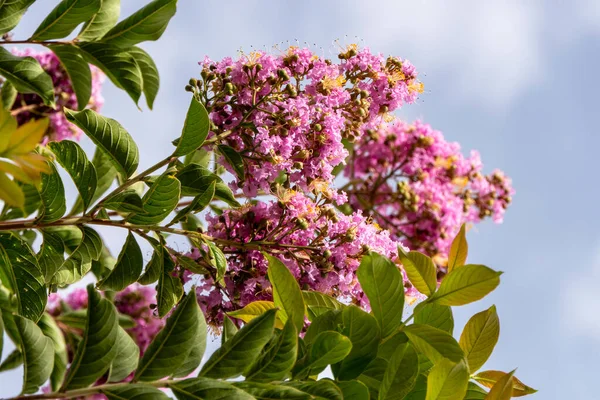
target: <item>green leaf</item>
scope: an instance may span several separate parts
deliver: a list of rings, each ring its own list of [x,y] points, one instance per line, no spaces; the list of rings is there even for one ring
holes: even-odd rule
[[[409,342],[408,337],[402,331],[398,331],[397,333],[384,339],[378,346],[377,357],[385,359],[386,361],[390,361],[396,350],[398,348]]]
[[[268,262],[268,277],[273,287],[273,296],[275,305],[281,308],[280,315],[282,322],[286,322],[288,318],[292,319],[297,330],[299,333],[303,328],[304,324],[305,304],[304,306],[303,296],[297,281],[287,267],[278,259],[265,253],[262,253]]]
[[[0,88],[1,92],[0,94],[0,98],[3,108],[10,111],[12,108],[18,94],[17,90],[14,87],[10,82],[4,82]],[[1,13],[1,8],[0,11]]]
[[[487,397],[487,392],[476,384],[472,382],[469,382],[468,385],[466,394],[464,400],[485,400],[486,395]],[[514,395],[514,391],[513,389],[513,393]]]
[[[131,54],[140,69],[142,76],[143,85],[142,88],[148,107],[152,110],[154,102],[159,90],[159,74],[158,69],[150,55],[142,49],[134,46],[128,49],[129,54]]]
[[[16,295],[18,314],[34,321],[38,321],[44,311],[47,301],[47,295],[44,283],[44,277],[36,259],[28,245],[13,234],[7,233],[0,233],[0,280],[2,284]]]
[[[507,374],[505,372],[493,370],[488,371],[483,371],[474,376],[474,379],[479,383],[486,387],[491,388],[495,385],[495,383]],[[527,395],[532,394],[538,391],[526,385],[514,376],[514,375],[512,376],[513,386],[513,397],[521,397]]]
[[[426,396],[427,388],[427,377],[421,374],[417,378],[416,383],[412,390],[407,394],[404,400],[425,400]]]
[[[38,217],[41,222],[53,222],[61,218],[66,213],[66,201],[64,188],[62,180],[54,164],[52,163],[48,163],[51,170],[50,174],[42,174],[41,190],[39,192],[42,204],[42,208]]]
[[[50,386],[52,391],[57,391],[62,384],[66,370],[67,370],[68,356],[66,344],[64,337],[60,329],[52,317],[48,313],[44,313],[38,324],[44,335],[50,338],[53,342],[54,354],[54,360],[52,372],[50,376]]]
[[[46,230],[42,230],[43,241],[37,257],[38,262],[46,283],[50,283],[54,275],[64,262],[65,246],[60,236],[56,233]]]
[[[236,326],[231,320],[228,316],[224,316],[223,321],[223,328],[221,340],[221,345],[225,344],[228,341],[238,332],[238,328]]]
[[[308,328],[304,337],[304,342],[308,345],[314,341],[318,334],[324,331],[337,331],[338,327],[338,322],[340,322],[342,314],[340,310],[329,310],[314,318]]]
[[[19,333],[20,343],[20,348],[22,349],[24,370],[23,386],[22,393],[27,394],[36,393],[41,385],[43,385],[49,378],[53,369],[54,353],[52,340],[44,335],[41,329],[32,320],[19,316],[15,316],[15,322]]]
[[[262,383],[246,381],[238,382],[233,383],[234,386],[242,390],[252,396],[253,399],[262,400],[274,400],[278,399],[285,400],[311,400],[315,397],[309,394],[287,386]]]
[[[203,358],[206,349],[207,341],[207,326],[203,312],[198,312],[198,323],[196,335],[192,345],[191,350],[184,362],[173,375],[175,377],[187,377],[198,368]]]
[[[182,188],[182,196],[196,196],[204,192],[209,185],[214,182],[222,183],[222,179],[206,168],[197,164],[189,164],[183,168],[176,174],[176,178],[181,182]]]
[[[402,275],[399,269],[392,261],[385,257],[376,253],[371,253],[373,254],[364,256],[356,273],[361,287],[368,298],[372,312],[378,323],[382,337],[386,337],[396,331],[401,324],[404,304],[404,288]]]
[[[163,250],[161,244],[157,244],[160,248],[154,250],[151,260],[148,263],[143,274],[137,281],[143,285],[148,285],[156,282],[159,278],[163,270],[164,266],[163,261],[164,257]]]
[[[43,100],[45,104],[51,107],[55,106],[54,89],[52,79],[42,68],[37,60],[32,57],[23,57],[15,56],[1,46],[0,51],[0,74],[12,84],[19,93],[34,93],[39,95]]]
[[[16,349],[8,355],[0,365],[0,372],[3,372],[18,368],[23,364],[24,360],[23,359],[23,353],[18,349]]]
[[[275,334],[266,345],[257,359],[247,372],[245,373],[246,379],[258,382],[269,382],[282,380],[286,377],[293,367],[296,360],[298,349],[298,343],[297,332],[292,320],[288,320],[282,331]]]
[[[175,265],[168,252],[166,251],[162,252],[163,260],[161,266],[161,270],[157,287],[157,306],[159,317],[163,317],[172,310],[173,306],[179,301],[183,294],[183,286],[181,281],[177,276],[173,276]]]
[[[326,331],[320,333],[314,340],[310,347],[308,360],[307,364],[303,366],[303,369],[311,371],[311,375],[320,372],[329,365],[340,362],[350,353],[352,346],[350,339],[339,333],[334,331]]]
[[[427,383],[427,395],[426,400],[463,400],[466,393],[469,377],[469,370],[464,360],[455,363],[447,359],[443,359],[434,366],[428,376]]]
[[[90,139],[109,156],[114,166],[124,179],[128,178],[136,171],[139,161],[139,152],[135,143],[132,138],[118,122],[112,119],[104,117],[89,109],[78,112],[67,109],[63,109],[68,120],[76,125],[85,132]]]
[[[116,344],[117,350],[117,354],[111,365],[108,376],[108,382],[120,382],[129,376],[137,367],[140,354],[140,349],[135,342],[123,328],[119,327]]]
[[[71,284],[79,280],[90,271],[93,260],[98,260],[102,254],[103,245],[102,240],[97,232],[88,226],[84,226],[81,230],[82,236],[80,241],[69,257],[65,261],[54,276],[53,283],[61,285]]]
[[[416,251],[412,251],[406,254],[399,249],[399,257],[406,273],[410,281],[417,290],[425,295],[430,296],[434,293],[437,287],[437,270],[435,265],[431,259],[422,253]]]
[[[168,319],[165,326],[153,340],[144,354],[134,377],[134,381],[154,381],[165,377],[174,374],[185,361],[189,354],[194,343],[198,339],[197,331],[200,319],[200,312],[194,287],[186,296]]]
[[[90,204],[98,200],[110,187],[114,181],[117,175],[117,171],[114,166],[110,156],[105,153],[105,151],[100,148],[96,148],[92,162],[97,173],[97,186],[93,196],[92,196]],[[83,203],[81,197],[79,196],[69,215],[75,215],[81,213],[83,210]]]
[[[116,263],[110,274],[98,284],[99,290],[106,290],[121,291],[131,284],[137,281],[142,272],[143,266],[143,256],[140,247],[132,233],[129,232],[125,243],[119,255]]]
[[[359,381],[363,383],[368,387],[371,394],[371,398],[378,399],[378,393],[386,371],[388,366],[388,361],[382,358],[376,358],[370,362],[362,373],[358,378]]]
[[[340,381],[335,383],[340,389],[342,391],[344,400],[369,400],[369,391],[366,385],[362,382],[355,380],[350,381]]]
[[[475,314],[467,323],[460,337],[459,344],[463,350],[468,363],[469,369],[473,373],[482,367],[492,353],[495,346],[498,340],[500,331],[500,325],[495,306],[491,306],[488,310]]]
[[[486,397],[486,400],[509,400],[513,395],[514,386],[514,382],[512,378],[515,372],[514,370],[509,373],[505,374],[497,380]]]
[[[108,388],[101,391],[109,400],[166,400],[171,399],[164,392],[159,389],[152,386],[141,384],[129,384],[127,385]]]
[[[331,380],[321,380],[317,381],[289,381],[284,383],[285,386],[288,386],[309,394],[315,396],[316,399],[323,400],[344,400],[341,389]]]
[[[215,190],[216,182],[211,182],[204,192],[198,195],[194,198],[190,204],[180,210],[169,224],[170,225],[177,223],[186,218],[189,213],[197,213],[201,211],[209,205],[212,200],[215,194]]]
[[[58,162],[69,174],[73,180],[82,199],[84,212],[86,211],[96,190],[97,184],[97,178],[96,171],[93,165],[88,159],[82,148],[75,142],[68,140],[64,140],[59,142],[50,142],[48,145],[55,155]]]
[[[2,318],[2,308],[0,308],[0,361],[2,358],[3,349],[4,341],[4,324]]]
[[[451,246],[448,258],[448,273],[452,272],[453,268],[459,267],[465,265],[468,253],[468,244],[466,238],[466,228],[464,223],[461,227],[459,232],[454,239]]]
[[[402,399],[411,391],[415,384],[419,373],[418,362],[418,358],[416,352],[409,343],[405,343],[397,347],[389,361],[379,389],[379,400],[389,400]]]
[[[358,377],[372,360],[376,358],[380,337],[380,331],[376,318],[357,307],[352,305],[345,308],[342,312],[343,327],[342,334],[348,337],[352,343],[352,349],[348,356],[340,363],[332,366],[333,374],[340,380],[350,380]]]
[[[344,305],[337,300],[332,297],[322,293],[314,291],[302,291],[303,299],[307,309],[307,316],[311,322],[315,320],[318,316],[330,310],[343,310]]]
[[[93,41],[100,38],[110,30],[118,21],[120,13],[120,0],[102,0],[100,9],[84,25],[77,37],[80,41]]]
[[[177,147],[173,155],[177,157],[184,156],[193,152],[202,146],[209,132],[209,118],[208,113],[203,105],[194,97],[193,97],[187,113],[181,137],[178,142]]]
[[[106,34],[102,39],[103,42],[113,44],[122,47],[129,47],[144,41],[154,41],[160,38],[176,11],[176,6],[177,0],[154,0],[119,23]]]
[[[180,183],[176,178],[166,172],[156,180],[144,196],[143,200],[143,213],[137,213],[130,215],[127,219],[128,223],[141,225],[150,225],[159,223],[167,217],[175,208],[179,201],[181,189]]]
[[[9,32],[15,28],[18,24],[22,16],[27,10],[29,6],[35,2],[35,0],[14,0],[12,1],[6,1],[0,8],[0,34],[3,34]]]
[[[212,379],[200,377],[183,380],[169,386],[178,400],[200,400],[204,399],[241,400],[254,400],[254,397],[237,388],[230,383]]]
[[[432,361],[436,363],[443,358],[446,358],[457,363],[464,357],[464,353],[454,338],[446,332],[436,328],[426,325],[413,324],[405,327],[403,331],[408,337],[410,341],[417,350],[425,355]]]
[[[254,319],[239,330],[231,339],[226,342],[216,351],[212,355],[200,371],[200,376],[215,377],[222,379],[232,378],[241,375],[258,357],[261,351],[271,338],[274,326],[276,310],[273,309]]]
[[[218,151],[222,154],[227,162],[233,169],[239,180],[243,181],[245,178],[245,173],[244,162],[242,157],[236,150],[229,146],[225,145],[218,145],[217,147]]]
[[[79,49],[72,45],[51,45],[47,47],[54,52],[59,59],[61,63],[68,75],[72,86],[77,98],[77,110],[83,110],[89,102],[92,90],[92,78],[90,69],[88,63],[83,57]]]
[[[176,174],[176,178],[182,183],[182,196],[196,196],[204,192],[207,186],[214,181],[215,183],[215,198],[216,198],[225,202],[232,207],[239,207],[240,205],[227,185],[222,180],[222,179],[203,166],[196,164],[189,164]]]
[[[69,327],[77,329],[84,329],[86,325],[87,321],[87,309],[77,309],[79,310],[67,311],[54,318],[59,322]],[[119,326],[125,329],[132,328],[136,326],[136,322],[129,315],[123,314],[118,313],[118,322]]]
[[[118,349],[116,345],[118,336],[117,312],[114,305],[108,300],[101,297],[99,293],[95,291],[92,284],[87,286],[88,298],[87,320],[82,339],[78,346],[62,387],[63,391],[86,387],[92,384],[108,370],[116,356]]]
[[[417,324],[428,325],[443,330],[451,335],[453,334],[454,322],[452,311],[449,306],[444,306],[434,303],[420,303],[415,309],[415,313],[414,322]]]
[[[259,316],[271,309],[275,309],[276,308],[275,304],[271,301],[254,301],[254,302],[247,304],[244,308],[228,312],[227,313],[228,316],[240,319],[246,323]]]
[[[218,281],[222,279],[227,270],[227,260],[224,254],[221,249],[216,246],[213,242],[207,242],[208,247],[210,252],[210,260],[211,264],[215,267],[216,271],[216,280]]]
[[[140,67],[131,53],[126,49],[122,49],[113,45],[100,43],[84,43],[79,46],[83,52],[83,56],[91,63],[101,69],[116,86],[126,91],[133,101],[137,105],[143,89],[143,76]]]
[[[42,41],[63,38],[69,35],[76,27],[92,18],[95,13],[99,10],[101,4],[101,0],[62,0],[50,13],[44,20],[32,35],[31,40]]]
[[[484,297],[496,288],[500,282],[499,278],[502,272],[498,272],[482,265],[466,265],[462,267],[454,270],[445,277],[442,281],[439,290],[430,299],[440,305],[455,306],[464,305],[478,300]]]
[[[126,213],[135,212],[143,213],[144,211],[143,207],[144,205],[143,201],[135,189],[126,189],[120,192],[119,192],[108,198],[102,202],[103,207],[107,209]]]

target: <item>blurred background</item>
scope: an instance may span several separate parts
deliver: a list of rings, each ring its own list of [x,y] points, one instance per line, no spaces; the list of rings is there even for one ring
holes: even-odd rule
[[[137,141],[141,154],[141,170],[172,152],[171,140],[179,135],[190,97],[183,89],[190,77],[199,75],[198,61],[208,54],[214,60],[258,49],[276,52],[291,45],[307,45],[326,56],[336,58],[340,46],[357,43],[374,51],[409,59],[417,67],[426,90],[417,104],[407,106],[397,114],[406,119],[422,119],[443,132],[448,140],[460,142],[466,155],[472,148],[480,151],[487,172],[499,167],[512,177],[517,192],[503,224],[484,223],[469,232],[470,261],[505,271],[500,287],[483,301],[454,310],[458,335],[469,316],[496,303],[501,322],[501,337],[494,354],[483,368],[509,371],[518,367],[516,375],[527,384],[540,390],[532,399],[598,399],[594,382],[600,350],[600,237],[594,223],[600,220],[598,173],[599,122],[600,62],[600,3],[596,0],[574,0],[569,2],[477,1],[310,1],[296,2],[180,0],[177,13],[159,42],[143,44],[157,62],[161,76],[161,89],[153,111],[139,111],[125,93],[106,81],[103,93],[106,100],[102,113],[121,122]],[[14,39],[27,39],[57,1],[37,1],[15,31]],[[0,377],[0,397],[18,394],[21,386],[21,370],[15,370]],[[125,239],[124,232],[103,230],[105,240],[117,253]],[[122,15],[128,15],[148,2],[144,0],[123,1]],[[83,138],[83,147],[91,150],[91,142]],[[69,187],[68,197],[74,199],[75,187]],[[173,245],[186,246],[185,240]]]

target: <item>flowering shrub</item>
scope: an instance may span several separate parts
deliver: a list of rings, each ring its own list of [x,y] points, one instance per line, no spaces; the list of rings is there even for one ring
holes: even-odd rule
[[[471,317],[457,341],[451,308],[480,300],[499,285],[501,272],[467,261],[466,226],[490,217],[500,223],[513,195],[511,181],[499,170],[485,176],[478,153],[465,157],[458,146],[421,121],[410,124],[398,120],[391,112],[415,101],[425,87],[408,60],[379,55],[351,44],[334,60],[329,60],[296,46],[277,54],[255,52],[215,62],[205,57],[198,78],[192,78],[185,89],[193,95],[180,137],[173,141],[173,152],[144,171],[137,171],[140,154],[133,137],[117,121],[100,115],[102,76],[127,92],[137,105],[142,94],[151,109],[159,87],[158,72],[151,56],[136,45],[160,38],[176,10],[176,0],[154,0],[119,23],[119,0],[61,1],[28,40],[12,40],[10,33],[32,2],[0,2],[0,71],[1,79],[0,148],[0,339],[5,332],[16,348],[0,362],[0,371],[23,366],[23,392],[12,400],[78,398],[85,399],[191,398],[256,399],[506,399],[536,392],[508,372],[481,370],[499,339],[499,320],[494,306]],[[96,228],[106,226],[127,230],[127,239],[114,259]],[[78,198],[69,212],[60,170],[64,170],[77,188]],[[167,246],[166,235],[184,236],[192,245],[183,251]],[[209,332],[221,334],[221,348],[204,357]],[[83,132],[97,147],[90,158],[76,141]],[[43,45],[48,51],[6,50],[1,46],[19,44]],[[140,240],[153,249],[150,259],[145,261]],[[95,282],[82,289],[77,283],[92,276]],[[63,40],[81,25],[73,40]]]

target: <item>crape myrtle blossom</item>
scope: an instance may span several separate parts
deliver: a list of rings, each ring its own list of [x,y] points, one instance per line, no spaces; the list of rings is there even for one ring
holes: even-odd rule
[[[66,139],[78,140],[81,134],[80,129],[69,123],[63,112],[63,108],[77,109],[77,99],[70,79],[57,56],[51,51],[38,52],[30,48],[20,49],[14,48],[11,53],[20,57],[30,56],[36,59],[44,70],[51,76],[54,87],[56,107],[54,109],[44,104],[40,96],[32,93],[18,93],[12,108],[20,125],[32,120],[47,117],[50,122],[47,134],[44,139],[44,143],[51,141],[58,141]],[[90,65],[92,77],[91,97],[86,107],[99,112],[104,102],[101,92],[101,87],[104,80],[104,75],[97,67]]]
[[[368,309],[368,301],[361,289],[355,274],[363,255],[370,251],[377,252],[393,259],[397,258],[399,243],[391,238],[388,232],[373,224],[359,211],[349,215],[342,214],[324,200],[316,201],[300,192],[290,190],[280,193],[278,200],[248,204],[238,209],[227,210],[221,215],[208,216],[208,233],[213,237],[245,243],[252,242],[276,243],[280,246],[274,254],[288,267],[303,289],[319,291],[357,304]],[[224,311],[234,310],[254,301],[272,299],[272,288],[267,277],[267,261],[259,250],[248,249],[232,246],[223,250],[228,256],[228,269],[222,283],[215,282],[210,276],[200,281],[197,288],[201,306],[209,321],[216,325],[221,323]],[[200,259],[200,251],[196,248],[189,256],[195,259]],[[408,295],[416,294],[407,282]]]
[[[273,299],[267,275],[267,263],[260,250],[267,251],[284,262],[304,289],[317,290],[368,308],[368,302],[357,281],[355,272],[363,255],[370,251],[376,251],[396,261],[398,244],[435,256],[442,276],[451,240],[464,222],[476,223],[489,216],[499,223],[513,193],[510,180],[499,171],[483,176],[481,162],[476,151],[464,158],[457,143],[446,142],[441,133],[418,121],[411,125],[397,120],[390,113],[405,104],[414,102],[424,89],[415,69],[408,61],[374,54],[368,50],[350,46],[339,54],[339,62],[328,61],[306,49],[292,47],[278,55],[256,52],[215,62],[207,58],[201,63],[201,80],[192,79],[187,89],[195,93],[206,104],[211,123],[209,145],[224,156],[216,160],[233,174],[232,189],[251,199],[260,194],[276,197],[271,201],[253,201],[238,209],[225,209],[221,215],[207,215],[208,234],[225,242],[265,244],[268,248],[241,246],[224,247],[229,266],[223,280],[215,281],[215,275],[207,274],[197,281],[201,305],[211,323],[219,325],[225,312],[242,307],[253,301]],[[344,167],[345,186],[336,188],[334,167]],[[205,264],[207,249],[192,249],[189,256]],[[225,149],[236,151],[243,163],[243,171],[232,162]],[[418,295],[404,277],[409,297]]]
[[[278,56],[259,51],[244,55],[236,60],[227,57],[217,63],[206,57],[201,64],[201,80],[192,79],[188,90],[197,91],[210,113],[212,139],[215,144],[230,146],[243,157],[245,175],[231,184],[233,188],[240,188],[248,196],[255,196],[259,190],[269,193],[271,184],[279,177],[289,186],[297,185],[300,190],[316,193],[326,188],[325,193],[341,204],[346,198],[322,183],[330,183],[334,177],[332,173],[334,167],[344,162],[348,154],[342,140],[354,141],[360,134],[363,127],[381,119],[383,114],[415,101],[422,88],[415,69],[407,60],[373,54],[367,49],[360,49],[350,45],[340,56],[339,64],[323,58],[308,50],[292,47]],[[222,163],[235,172],[226,161]]]
[[[395,238],[402,239],[407,246],[433,256],[447,256],[452,239],[463,223],[476,223],[490,216],[496,223],[501,221],[514,193],[510,179],[497,170],[488,175],[483,174],[479,153],[473,150],[468,158],[462,155],[459,144],[446,141],[442,133],[419,121],[412,124],[396,121],[366,129],[356,145],[352,159],[345,169],[345,174],[350,181],[348,192],[352,208],[368,214],[381,226],[389,230]]]

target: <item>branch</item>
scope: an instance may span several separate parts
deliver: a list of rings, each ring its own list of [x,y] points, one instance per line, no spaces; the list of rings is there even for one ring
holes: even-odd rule
[[[129,386],[131,382],[122,382],[124,383],[105,384],[83,389],[78,389],[62,392],[44,393],[29,395],[22,395],[10,398],[6,398],[1,400],[27,400],[50,399],[68,399],[87,396],[93,394],[103,393],[104,390],[114,389]],[[176,380],[161,380],[163,381],[145,382],[142,384],[159,388],[162,387],[167,387],[171,384],[179,382]]]

